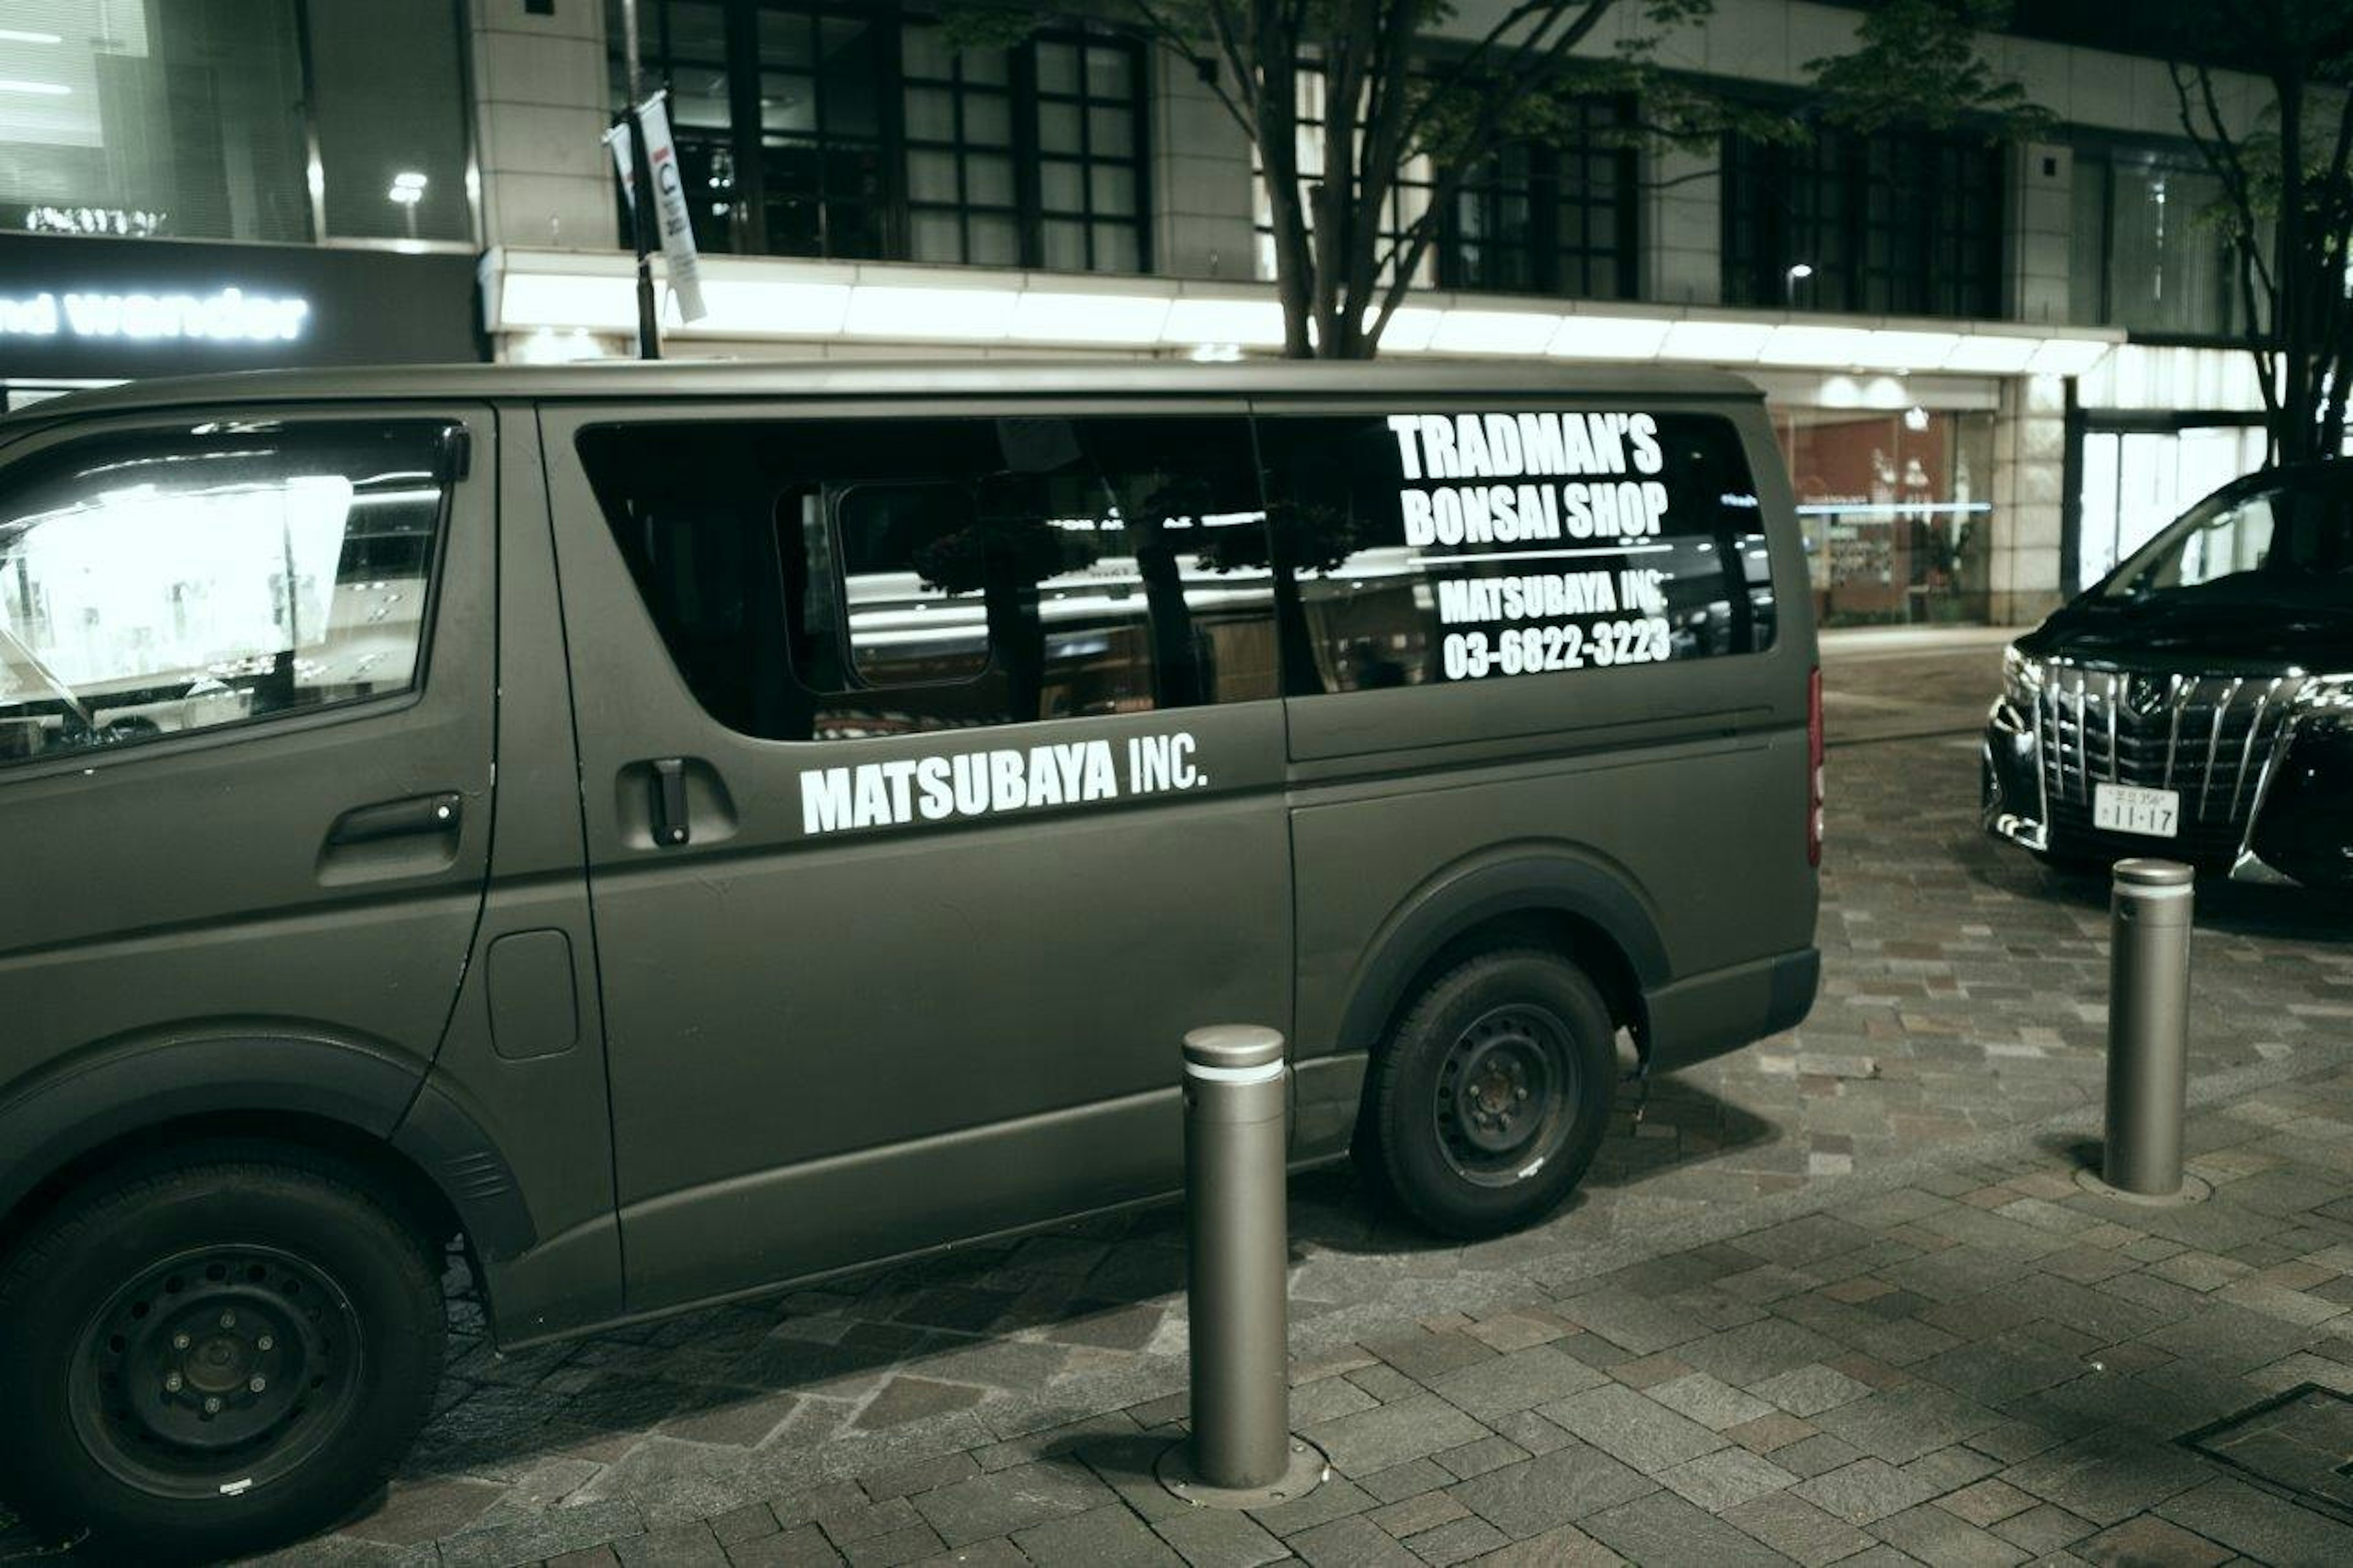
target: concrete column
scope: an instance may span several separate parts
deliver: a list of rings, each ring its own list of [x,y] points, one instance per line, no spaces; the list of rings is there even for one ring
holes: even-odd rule
[[[470,6],[475,110],[485,244],[606,249],[619,246],[611,162],[600,140],[608,117],[603,0],[554,0],[552,15],[533,15],[522,0],[473,0]]]
[[[2009,181],[2007,254],[2009,306],[2015,320],[2060,325],[2069,321],[2072,258],[2072,152],[2054,143],[2035,142],[2011,147],[2007,153]]]
[[[1640,241],[1642,252],[1640,277],[1645,299],[1665,304],[1719,304],[1722,300],[1722,181],[1716,155],[1669,147],[1642,160],[1645,166]]]
[[[1151,110],[1155,150],[1152,193],[1155,252],[1152,270],[1166,276],[1247,281],[1256,277],[1250,142],[1208,86],[1164,50],[1154,49],[1151,58]]]
[[[1991,551],[1989,556],[1989,615],[1995,624],[2026,624],[2039,619],[2058,605],[2061,595],[2061,525],[2064,462],[2064,381],[2057,376],[2016,377],[2004,383],[1996,416]]]

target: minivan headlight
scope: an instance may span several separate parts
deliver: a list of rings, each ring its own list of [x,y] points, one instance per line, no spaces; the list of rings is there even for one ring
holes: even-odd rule
[[[2353,723],[2353,673],[2318,676],[2309,679],[2296,695],[2295,703],[2299,710],[2318,720],[2324,726],[2334,729]]]
[[[2004,648],[2002,673],[2002,690],[2005,697],[2023,709],[2033,704],[2042,687],[2044,677],[2042,663],[2023,654],[2015,644]]]

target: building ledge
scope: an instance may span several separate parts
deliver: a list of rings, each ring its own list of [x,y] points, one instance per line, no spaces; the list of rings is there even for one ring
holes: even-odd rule
[[[688,325],[656,270],[665,335],[683,346],[805,342],[1109,349],[1219,358],[1281,348],[1283,319],[1272,286],[1172,279],[712,256],[700,262],[707,315]],[[1385,331],[1383,353],[1689,363],[1728,367],[1906,374],[2084,375],[2126,340],[2120,330],[1501,297],[1419,289]],[[584,357],[617,351],[635,329],[634,263],[627,253],[502,247],[487,251],[479,265],[486,328],[524,357]]]

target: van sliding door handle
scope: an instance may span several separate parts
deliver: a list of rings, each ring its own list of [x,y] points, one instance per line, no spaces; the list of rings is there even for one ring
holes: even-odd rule
[[[652,835],[657,845],[664,847],[681,846],[689,842],[691,835],[686,797],[684,758],[656,759],[649,763],[650,811]]]
[[[327,840],[329,847],[345,847],[410,836],[451,834],[459,829],[462,814],[462,797],[455,792],[443,792],[361,807],[343,813],[330,829]]]

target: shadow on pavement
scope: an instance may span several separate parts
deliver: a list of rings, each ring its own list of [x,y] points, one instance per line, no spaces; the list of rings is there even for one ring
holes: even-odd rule
[[[804,1443],[965,1408],[998,1391],[1035,1394],[1062,1373],[1182,1355],[1181,1300],[1186,1270],[1183,1207],[1172,1203],[899,1264],[761,1301],[716,1309],[499,1358],[478,1342],[453,1366],[452,1393],[477,1380],[491,1384],[438,1411],[404,1472],[409,1481],[466,1474],[496,1478],[568,1458],[605,1462],[648,1434],[750,1447],[782,1431],[784,1442]],[[1424,1231],[1344,1163],[1294,1174],[1291,1184],[1293,1258],[1304,1268],[1293,1310],[1303,1318],[1343,1305],[1310,1283],[1318,1273],[1346,1278],[1368,1266],[1398,1276],[1453,1269],[1464,1244]],[[1668,1079],[1654,1085],[1639,1125],[1626,1096],[1588,1182],[1549,1221],[1520,1237],[1541,1249],[1591,1233],[1586,1212],[1638,1181],[1775,1137],[1775,1126],[1692,1084]],[[479,1324],[480,1311],[461,1262],[451,1270],[454,1321]]]
[[[2280,938],[2337,944],[2353,944],[2353,894],[2292,888],[2266,888],[2207,879],[2196,885],[2196,926],[2240,936]],[[2110,879],[2103,869],[2045,866],[2021,852],[1979,868],[1978,882],[2018,896],[2051,898],[2090,910],[2105,910],[2109,900]]]

